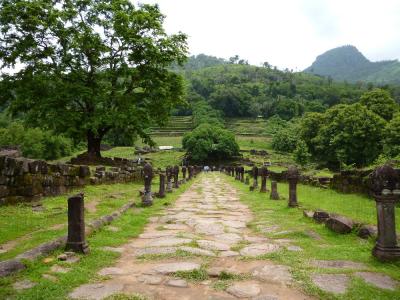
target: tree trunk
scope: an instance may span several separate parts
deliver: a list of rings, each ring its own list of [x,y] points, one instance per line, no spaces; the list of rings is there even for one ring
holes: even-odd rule
[[[92,131],[88,131],[87,133],[88,155],[95,158],[101,158],[101,154],[100,150],[101,142],[103,136],[99,136],[94,134]]]

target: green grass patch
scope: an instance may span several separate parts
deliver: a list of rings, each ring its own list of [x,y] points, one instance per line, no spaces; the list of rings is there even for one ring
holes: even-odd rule
[[[54,197],[47,197],[40,200],[45,210],[37,212],[34,212],[29,204],[22,204],[5,206],[1,208],[0,219],[0,245],[12,241],[16,242],[14,247],[9,251],[0,255],[0,260],[11,258],[42,243],[67,233],[67,200],[70,195],[78,192],[78,190],[67,194]],[[85,213],[86,223],[105,215],[111,213],[132,200],[132,195],[137,195],[140,188],[142,188],[142,184],[135,183],[124,184],[89,186],[82,189],[85,195],[85,204],[91,206],[93,209],[86,209]]]
[[[202,268],[191,270],[193,271],[179,271],[174,273],[174,275],[175,277],[183,279],[194,282],[198,282],[203,281],[208,279],[209,277],[205,268],[201,267]]]

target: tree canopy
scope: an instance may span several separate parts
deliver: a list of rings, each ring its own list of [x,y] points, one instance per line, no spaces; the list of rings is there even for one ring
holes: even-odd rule
[[[150,140],[145,129],[155,123],[162,124],[166,121],[173,106],[183,101],[183,82],[181,77],[167,69],[174,63],[183,64],[187,53],[186,36],[182,33],[167,35],[163,28],[164,18],[157,5],[134,5],[130,0],[33,0],[2,0],[0,6],[0,56],[3,72],[8,68],[17,66],[20,70],[13,74],[3,74],[0,86],[2,103],[8,103],[13,114],[23,113],[26,121],[33,126],[37,125],[63,133],[78,139],[86,138],[88,142],[88,153],[95,156],[100,156],[100,143],[105,134],[111,130],[124,129],[124,133],[138,134],[145,139]]]
[[[367,108],[383,118],[388,121],[392,119],[393,115],[399,110],[399,106],[394,100],[391,96],[389,92],[378,88],[377,88],[363,94],[360,99],[360,103],[366,106]]]
[[[212,160],[214,161],[219,160],[226,160],[238,155],[239,155],[239,147],[236,141],[233,133],[220,127],[207,124],[201,124],[191,132],[185,135],[182,141],[183,148],[186,150],[189,157],[192,161],[199,162],[204,162]]]

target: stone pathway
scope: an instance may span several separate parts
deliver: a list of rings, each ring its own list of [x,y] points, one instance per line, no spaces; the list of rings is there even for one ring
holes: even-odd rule
[[[235,299],[239,298],[250,299],[312,299],[291,286],[292,276],[288,267],[274,264],[270,261],[257,259],[258,256],[278,251],[288,246],[285,241],[277,242],[255,234],[245,225],[253,219],[249,208],[241,203],[236,190],[222,181],[218,175],[211,173],[203,176],[178,198],[174,206],[166,209],[162,215],[153,218],[140,236],[117,250],[123,253],[116,265],[100,270],[99,275],[106,276],[102,282],[83,285],[74,290],[69,296],[74,299],[102,299],[116,293],[143,295],[149,299],[165,300],[170,299]],[[248,260],[239,259],[244,257],[252,258]]]

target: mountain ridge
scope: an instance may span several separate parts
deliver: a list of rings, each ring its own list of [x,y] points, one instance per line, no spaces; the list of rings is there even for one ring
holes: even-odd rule
[[[324,76],[328,76],[336,80],[354,82],[360,81],[376,83],[377,84],[400,84],[400,62],[397,60],[388,60],[373,62],[367,59],[355,46],[349,45],[343,46],[331,49],[318,56],[311,66],[305,69],[304,72],[316,75]]]

